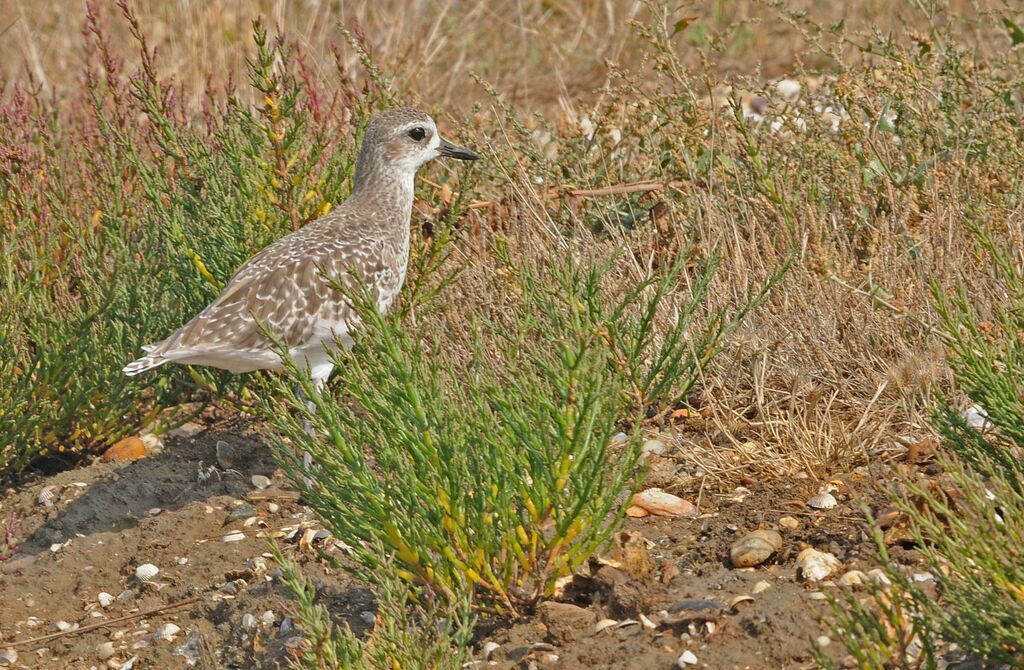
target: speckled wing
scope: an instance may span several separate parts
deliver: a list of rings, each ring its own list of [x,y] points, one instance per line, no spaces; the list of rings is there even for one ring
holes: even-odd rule
[[[357,287],[353,273],[372,285],[379,285],[393,274],[384,257],[382,243],[377,241],[341,240],[313,229],[305,235],[290,236],[266,248],[239,269],[217,299],[170,337],[154,346],[147,357],[203,364],[216,364],[230,370],[243,371],[267,366],[276,356],[262,329],[266,328],[279,341],[291,348],[298,348],[346,334],[354,325],[355,315],[343,292],[332,288],[330,278],[350,289]]]

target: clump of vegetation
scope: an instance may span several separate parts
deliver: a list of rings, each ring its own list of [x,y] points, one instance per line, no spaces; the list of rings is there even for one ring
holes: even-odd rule
[[[849,597],[840,609],[838,633],[862,667],[935,668],[935,651],[940,640],[954,643],[978,657],[1016,666],[1024,661],[1024,567],[1020,560],[1020,547],[1024,537],[1024,429],[1024,346],[1024,276],[1019,261],[984,232],[975,230],[993,271],[994,290],[1004,297],[1002,303],[986,309],[962,286],[950,296],[936,286],[935,301],[949,348],[950,363],[961,389],[975,405],[967,414],[946,401],[935,413],[934,424],[950,454],[939,459],[947,479],[940,485],[908,479],[900,506],[910,519],[912,533],[938,585],[938,599],[928,596],[890,562],[888,573],[893,583],[890,588],[876,587],[864,603]],[[889,561],[879,537],[878,544],[884,560]]]
[[[455,604],[415,598],[405,582],[386,566],[376,581],[377,604],[373,629],[366,638],[359,638],[349,627],[336,624],[325,606],[317,601],[318,593],[313,582],[274,545],[272,549],[282,571],[282,580],[295,596],[294,619],[305,635],[305,646],[300,656],[293,661],[295,667],[323,670],[391,670],[398,668],[413,670],[460,670],[468,660],[473,620],[468,600]]]
[[[524,259],[502,244],[493,251],[502,265],[489,290],[503,296],[501,308],[460,321],[438,304],[439,316],[410,328],[399,313],[385,318],[374,311],[372,296],[351,297],[363,309],[362,328],[354,350],[338,355],[334,391],[318,395],[297,368],[289,371],[303,392],[296,396],[285,381],[278,384],[267,414],[288,440],[278,450],[293,481],[304,490],[307,501],[336,536],[354,547],[349,557],[360,577],[374,583],[385,568],[449,603],[475,592],[478,610],[516,616],[555,592],[558,583],[600,547],[620,522],[623,501],[635,485],[641,430],[622,440],[613,439],[623,421],[636,429],[659,400],[677,403],[749,309],[764,298],[768,287],[728,313],[718,313],[705,327],[694,324],[693,315],[704,299],[718,259],[708,259],[692,278],[689,296],[680,297],[684,263],[675,264],[619,293],[608,282],[615,261],[601,261],[565,240],[555,240],[565,251],[543,261]],[[660,311],[672,306],[669,326],[661,331]],[[302,465],[301,451],[312,455],[313,467]],[[459,289],[457,280],[439,300]]]

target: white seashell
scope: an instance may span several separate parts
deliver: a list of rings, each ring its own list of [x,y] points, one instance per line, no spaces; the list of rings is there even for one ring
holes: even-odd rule
[[[822,635],[816,638],[816,644],[820,647],[825,647],[831,644],[831,640],[828,636]]]
[[[175,562],[179,565],[186,565],[189,561],[190,560],[186,557],[178,557]]]
[[[159,570],[155,565],[148,563],[137,566],[135,573],[136,579],[141,582],[146,582],[150,580],[158,574]]]
[[[255,616],[251,613],[247,613],[242,616],[241,624],[244,629],[250,629],[255,628],[257,624],[257,620]]]
[[[743,594],[733,597],[729,602],[729,609],[734,610],[739,603],[749,602],[754,602],[755,600],[752,596]],[[763,583],[767,584],[767,582],[759,582]]]
[[[263,624],[270,625],[274,623],[275,619],[274,612],[270,610],[266,610],[261,616],[260,618]]]
[[[763,580],[756,583],[752,589],[752,593],[756,595],[761,593],[772,587],[768,581]]]
[[[842,567],[840,562],[833,554],[826,552],[821,552],[812,548],[807,548],[800,552],[795,560],[805,579],[809,581],[821,581]]]
[[[97,601],[101,607],[106,608],[110,606],[114,601],[115,597],[106,592],[100,592],[97,597]]]
[[[617,625],[618,622],[615,620],[606,618],[601,620],[596,623],[595,628],[595,632],[599,633],[604,630]]]
[[[656,624],[648,617],[641,613],[639,616],[640,622],[643,627],[650,630],[653,630],[657,628],[657,624]]]
[[[807,502],[807,506],[817,509],[831,509],[837,506],[837,500],[829,491],[822,491],[809,499]]]
[[[677,658],[676,664],[678,668],[685,668],[689,665],[695,665],[699,662],[697,657],[691,650],[686,650]]]
[[[181,630],[180,627],[173,623],[166,623],[157,628],[154,634],[155,638],[169,641]]]
[[[279,505],[276,503],[271,502],[267,504],[268,513],[269,512],[272,514],[277,513],[279,509]]]
[[[800,94],[802,87],[800,83],[792,79],[782,79],[775,86],[775,91],[778,96],[784,100],[791,101],[795,100]]]
[[[866,574],[859,570],[850,570],[842,575],[837,581],[841,586],[852,586],[864,584],[868,578]]]
[[[223,535],[222,542],[227,543],[240,541],[245,539],[245,533],[235,531],[224,536]]]
[[[41,490],[37,496],[37,502],[47,507],[52,507],[57,498],[54,486],[46,486]]]
[[[7,649],[0,651],[0,666],[13,665],[17,661],[18,655],[16,651],[12,649]]]
[[[926,573],[913,573],[912,577],[915,582],[921,583],[930,581],[934,580],[934,576],[930,573],[924,572]]]
[[[964,419],[968,426],[977,430],[985,430],[992,426],[988,419],[988,415],[985,409],[979,405],[973,405],[964,412]]]
[[[483,655],[484,660],[489,660],[491,656],[496,650],[500,648],[500,645],[492,641],[488,641],[488,642],[484,644],[482,649]]]
[[[616,628],[623,628],[636,625],[639,625],[639,621],[632,619],[627,619],[617,623]]]
[[[809,600],[819,601],[828,599],[825,593],[818,591],[810,593],[806,595]]]

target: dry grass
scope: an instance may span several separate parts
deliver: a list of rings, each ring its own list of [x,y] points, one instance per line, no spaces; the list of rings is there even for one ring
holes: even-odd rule
[[[949,383],[930,309],[929,282],[948,287],[961,278],[985,297],[991,278],[976,265],[977,250],[964,222],[983,223],[1011,243],[1023,244],[1019,175],[1005,165],[1020,164],[1019,99],[997,109],[995,88],[1010,86],[1021,61],[998,18],[1013,15],[1004,2],[973,3],[791,2],[783,12],[767,2],[698,2],[671,13],[659,5],[621,1],[558,3],[416,2],[188,2],[181,0],[140,9],[140,20],[159,52],[158,66],[196,100],[212,77],[242,79],[251,17],[263,13],[301,47],[315,78],[332,82],[338,60],[346,71],[365,72],[338,24],[350,27],[391,81],[397,97],[447,112],[449,120],[470,117],[461,134],[470,145],[487,148],[489,163],[467,187],[477,200],[493,202],[469,211],[456,257],[468,267],[459,280],[462,300],[445,315],[456,329],[466,313],[500,306],[489,247],[500,238],[525,257],[564,252],[566,235],[622,255],[616,271],[633,282],[679,251],[701,260],[717,249],[725,258],[708,309],[734,304],[794,255],[797,265],[770,303],[751,317],[723,355],[706,371],[701,399],[709,417],[678,437],[692,474],[728,484],[741,476],[805,472],[821,478],[848,458],[866,459],[901,436],[923,434],[930,392]],[[80,85],[78,4],[1,1],[0,46],[26,59],[4,58],[0,75],[11,80],[30,76],[60,98]],[[593,188],[648,180],[672,186],[641,193],[548,199],[545,195],[565,185]],[[729,101],[749,103],[758,91],[766,97],[770,118],[761,125],[745,121]],[[799,100],[784,102],[767,82],[792,73],[804,86]],[[852,117],[833,134],[815,104],[849,108]],[[126,26],[103,4],[114,45],[126,35]],[[415,225],[426,230],[444,223],[432,214],[419,214]],[[444,205],[439,192],[424,184],[422,195],[434,206]],[[900,112],[893,133],[880,120],[891,108]],[[920,183],[907,181],[917,165],[925,165]],[[773,117],[784,120],[780,132],[768,130]],[[828,31],[840,19],[846,22],[842,32]]]

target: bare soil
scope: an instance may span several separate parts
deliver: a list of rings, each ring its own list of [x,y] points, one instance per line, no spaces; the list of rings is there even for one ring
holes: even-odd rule
[[[372,634],[374,603],[370,591],[317,558],[318,550],[332,550],[334,540],[322,533],[274,463],[264,437],[238,420],[206,428],[194,424],[164,439],[164,449],[138,461],[92,464],[49,476],[38,475],[0,497],[0,519],[16,518],[15,553],[0,564],[0,649],[10,646],[18,653],[14,667],[33,668],[207,668],[285,668],[302,635],[288,617],[295,601],[276,577],[267,539],[273,536],[322,587],[330,612],[359,633]],[[478,650],[488,641],[501,645],[488,659],[497,668],[525,668],[550,662],[561,668],[672,668],[683,651],[690,650],[704,668],[814,668],[813,648],[826,642],[830,607],[820,594],[840,587],[805,582],[793,560],[805,545],[835,554],[847,570],[877,568],[868,530],[858,509],[862,502],[876,510],[886,503],[879,487],[892,477],[889,464],[831,475],[840,485],[837,508],[812,511],[805,502],[823,483],[800,477],[754,482],[731,491],[679,490],[673,458],[656,458],[649,483],[681,494],[700,505],[697,518],[657,517],[630,519],[608,555],[592,561],[561,598],[579,608],[546,608],[519,622],[488,622],[480,628]],[[759,528],[781,529],[783,548],[758,568],[736,569],[729,562],[729,546],[744,533]],[[148,583],[136,579],[136,568],[149,562],[160,570]],[[829,656],[842,659],[845,652],[836,641],[822,647]],[[272,484],[264,490],[253,485],[252,475],[268,476]],[[900,559],[912,564],[916,555],[893,545]],[[613,618],[617,624],[595,633],[596,621]],[[795,529],[778,525],[786,515],[799,522]],[[101,591],[114,598],[106,607],[99,603]],[[168,623],[179,629],[166,636]]]

